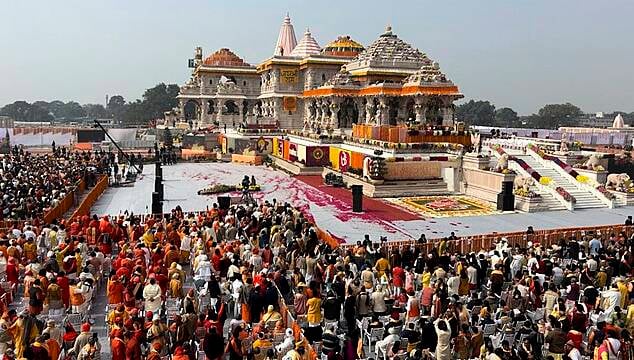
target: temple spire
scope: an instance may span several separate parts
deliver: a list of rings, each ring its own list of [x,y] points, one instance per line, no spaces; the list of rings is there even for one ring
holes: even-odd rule
[[[289,14],[287,13],[283,23],[280,30],[274,52],[274,56],[286,56],[290,55],[290,54],[297,44],[296,38]]]

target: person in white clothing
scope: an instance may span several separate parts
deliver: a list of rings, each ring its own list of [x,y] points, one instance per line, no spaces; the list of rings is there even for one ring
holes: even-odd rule
[[[434,323],[435,330],[437,335],[436,360],[450,360],[452,357],[451,346],[450,342],[451,334],[447,320],[439,318]]]
[[[151,277],[148,284],[144,287],[143,292],[143,297],[145,301],[145,310],[154,312],[158,311],[161,307],[161,301],[162,303],[161,294],[161,288],[156,282],[155,278]]]
[[[616,283],[614,283],[612,289],[601,292],[601,297],[605,298],[607,302],[605,306],[604,311],[605,316],[609,318],[614,311],[615,307],[620,305],[621,299],[621,294]]]

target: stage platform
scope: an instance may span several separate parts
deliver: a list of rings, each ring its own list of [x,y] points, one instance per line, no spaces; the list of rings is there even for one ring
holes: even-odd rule
[[[422,232],[429,238],[448,236],[452,231],[458,236],[465,236],[496,232],[522,231],[532,225],[536,230],[566,227],[618,224],[623,223],[627,216],[634,214],[634,207],[605,208],[584,210],[531,213],[510,213],[476,216],[433,218],[412,212],[382,199],[364,198],[365,213],[352,213],[351,196],[348,190],[331,188],[322,184],[320,176],[304,176],[292,177],[285,173],[261,166],[225,163],[184,163],[163,167],[165,194],[164,212],[179,205],[186,211],[202,210],[216,202],[216,196],[198,195],[197,191],[212,184],[238,184],[245,175],[254,175],[263,190],[252,195],[257,199],[286,201],[300,208],[322,228],[343,241],[350,243],[362,240],[364,234],[369,234],[374,241],[381,236],[387,236],[388,240],[404,240],[418,238]],[[108,214],[115,215],[127,210],[137,213],[148,213],[151,205],[151,194],[154,185],[153,166],[146,166],[143,173],[133,187],[109,188],[93,207],[93,211],[99,215]]]

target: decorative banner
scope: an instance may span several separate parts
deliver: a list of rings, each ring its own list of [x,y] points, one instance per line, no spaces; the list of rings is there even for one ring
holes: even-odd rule
[[[329,154],[329,149],[328,145],[323,147],[308,147],[306,150],[306,166],[323,166],[327,165],[330,161]]]
[[[299,68],[293,68],[287,67],[289,68],[281,68],[280,71],[280,79],[282,84],[296,84],[298,81],[299,75],[298,77],[299,72]]]
[[[283,109],[286,111],[296,111],[297,104],[296,97],[284,97],[283,100]]]
[[[324,156],[324,151],[320,148],[315,148],[312,153],[314,159],[317,160],[321,160]]]
[[[261,137],[257,139],[256,144],[256,148],[258,153],[268,153],[269,151],[269,143],[263,136],[259,136]]]
[[[350,155],[348,152],[342,151],[339,154],[339,168],[342,172],[346,172],[348,168],[350,165]]]
[[[289,149],[289,160],[293,162],[297,161],[297,144],[291,143],[290,142]]]

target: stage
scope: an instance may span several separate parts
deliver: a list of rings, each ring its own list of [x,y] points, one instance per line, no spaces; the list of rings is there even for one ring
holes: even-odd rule
[[[536,230],[567,227],[617,224],[623,223],[626,217],[634,212],[634,207],[623,207],[612,209],[591,209],[585,210],[530,213],[495,213],[488,215],[431,218],[385,200],[364,197],[364,213],[352,213],[351,191],[340,188],[334,188],[324,185],[320,176],[302,176],[292,177],[282,172],[261,166],[226,163],[182,163],[163,167],[165,198],[163,211],[167,212],[179,204],[185,211],[203,210],[217,201],[215,195],[197,195],[198,190],[214,184],[239,184],[244,175],[254,175],[262,191],[252,193],[254,198],[288,202],[299,208],[321,228],[345,242],[352,243],[363,239],[364,234],[369,234],[372,240],[378,240],[380,236],[386,236],[390,240],[404,240],[417,238],[424,232],[429,239],[447,236],[453,231],[458,237],[495,232],[525,231],[528,226],[533,226]],[[132,187],[108,188],[92,209],[98,215],[115,215],[127,210],[138,214],[150,212],[152,191],[154,186],[154,165],[145,165],[143,173]]]

